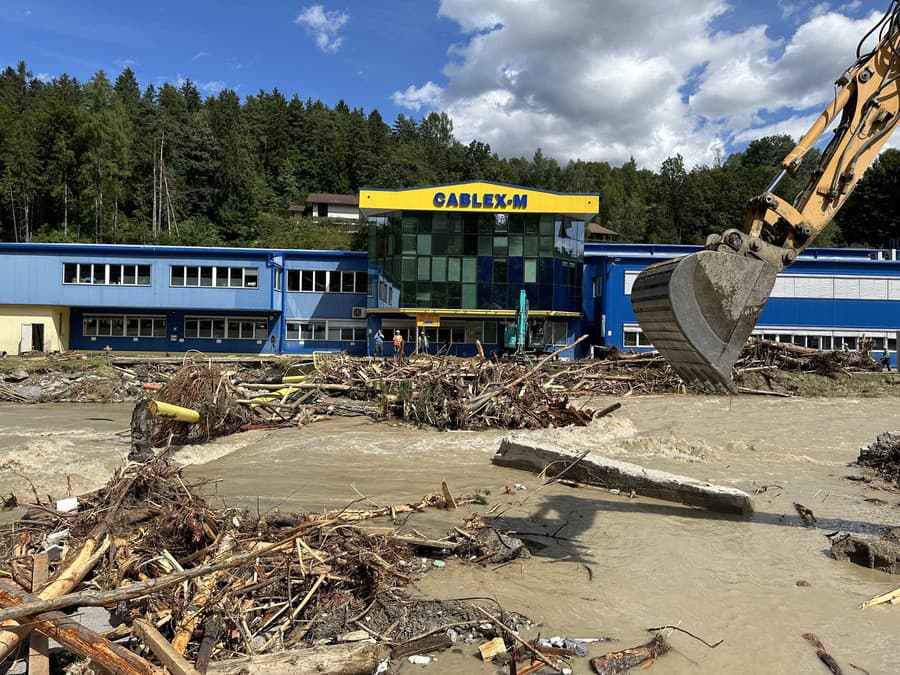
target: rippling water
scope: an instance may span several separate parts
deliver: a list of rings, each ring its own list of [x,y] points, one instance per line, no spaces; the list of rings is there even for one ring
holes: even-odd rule
[[[615,495],[603,490],[544,486],[535,476],[489,464],[503,433],[439,433],[346,418],[322,422],[300,430],[257,431],[182,450],[176,456],[190,477],[214,479],[215,498],[252,509],[313,510],[338,507],[363,496],[380,504],[414,501],[447,481],[455,493],[489,492],[487,505],[417,515],[406,524],[438,537],[473,513],[502,512],[501,524],[525,534],[536,554],[498,569],[451,565],[433,572],[418,583],[418,591],[433,597],[489,596],[541,623],[541,635],[618,636],[618,649],[647,641],[646,627],[674,624],[721,645],[713,650],[678,632],[669,637],[674,650],[652,667],[658,673],[821,673],[825,670],[801,635],[813,631],[848,673],[852,663],[872,673],[900,673],[900,607],[888,606],[857,610],[862,601],[900,586],[900,578],[831,560],[825,534],[838,530],[876,534],[886,525],[900,525],[900,493],[879,491],[844,479],[860,449],[883,431],[900,429],[897,399],[787,399],[672,396],[622,399],[623,409],[589,427],[546,430],[522,435],[756,492],[756,516],[745,522],[659,501]],[[130,408],[113,406],[8,406],[0,409],[0,491],[29,498],[28,478],[40,492],[65,497],[67,475],[76,493],[102,484],[127,452],[127,430]],[[464,646],[461,654],[447,652],[425,670],[430,673],[493,672],[475,661],[475,647]],[[818,527],[804,527],[793,508],[796,501],[815,511]],[[596,398],[587,405],[597,410],[613,400]],[[503,488],[518,483],[527,488],[507,495]],[[576,672],[591,672],[585,659],[576,663]],[[605,650],[595,645],[592,657]]]

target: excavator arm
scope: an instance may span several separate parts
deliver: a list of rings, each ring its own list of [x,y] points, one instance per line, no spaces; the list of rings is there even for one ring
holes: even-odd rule
[[[774,285],[777,274],[796,260],[798,254],[820,234],[848,198],[867,167],[872,163],[900,120],[900,0],[893,0],[880,22],[861,41],[854,64],[837,80],[835,97],[795,147],[782,161],[779,173],[763,193],[749,200],[744,227],[710,235],[703,251],[649,266],[637,277],[632,289],[632,307],[644,333],[686,383],[704,391],[735,392],[730,371],[757,322]],[[772,192],[786,175],[796,173],[805,155],[840,114],[840,120],[807,185],[792,204]],[[876,31],[879,39],[873,51],[861,53],[862,43]]]

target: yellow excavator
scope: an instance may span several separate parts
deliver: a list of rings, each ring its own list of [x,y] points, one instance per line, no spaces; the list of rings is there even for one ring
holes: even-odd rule
[[[900,96],[900,0],[892,0],[884,16],[860,41],[855,61],[835,82],[835,97],[794,149],[782,160],[778,174],[763,193],[749,200],[744,227],[708,236],[704,250],[647,267],[636,279],[632,291],[632,306],[644,334],[689,387],[709,392],[734,393],[736,389],[731,377],[732,368],[754,328],[775,283],[776,274],[794,262],[800,252],[809,246],[834,217],[898,124]],[[796,173],[804,157],[840,112],[841,118],[809,182],[792,204],[772,192],[786,175]],[[871,51],[863,52],[863,45],[875,36],[878,42]]]

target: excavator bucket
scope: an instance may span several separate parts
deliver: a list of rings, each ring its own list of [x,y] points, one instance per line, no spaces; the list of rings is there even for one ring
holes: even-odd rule
[[[736,388],[731,378],[731,370],[753,329],[774,285],[777,270],[760,260],[726,252],[704,250],[687,256],[651,265],[640,273],[632,287],[632,307],[644,334],[685,382],[701,391],[735,393]]]

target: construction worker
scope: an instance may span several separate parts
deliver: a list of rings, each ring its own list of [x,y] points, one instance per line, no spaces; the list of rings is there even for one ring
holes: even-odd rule
[[[393,339],[392,341],[394,350],[394,360],[398,362],[402,361],[404,353],[404,339],[399,329],[395,329]]]

